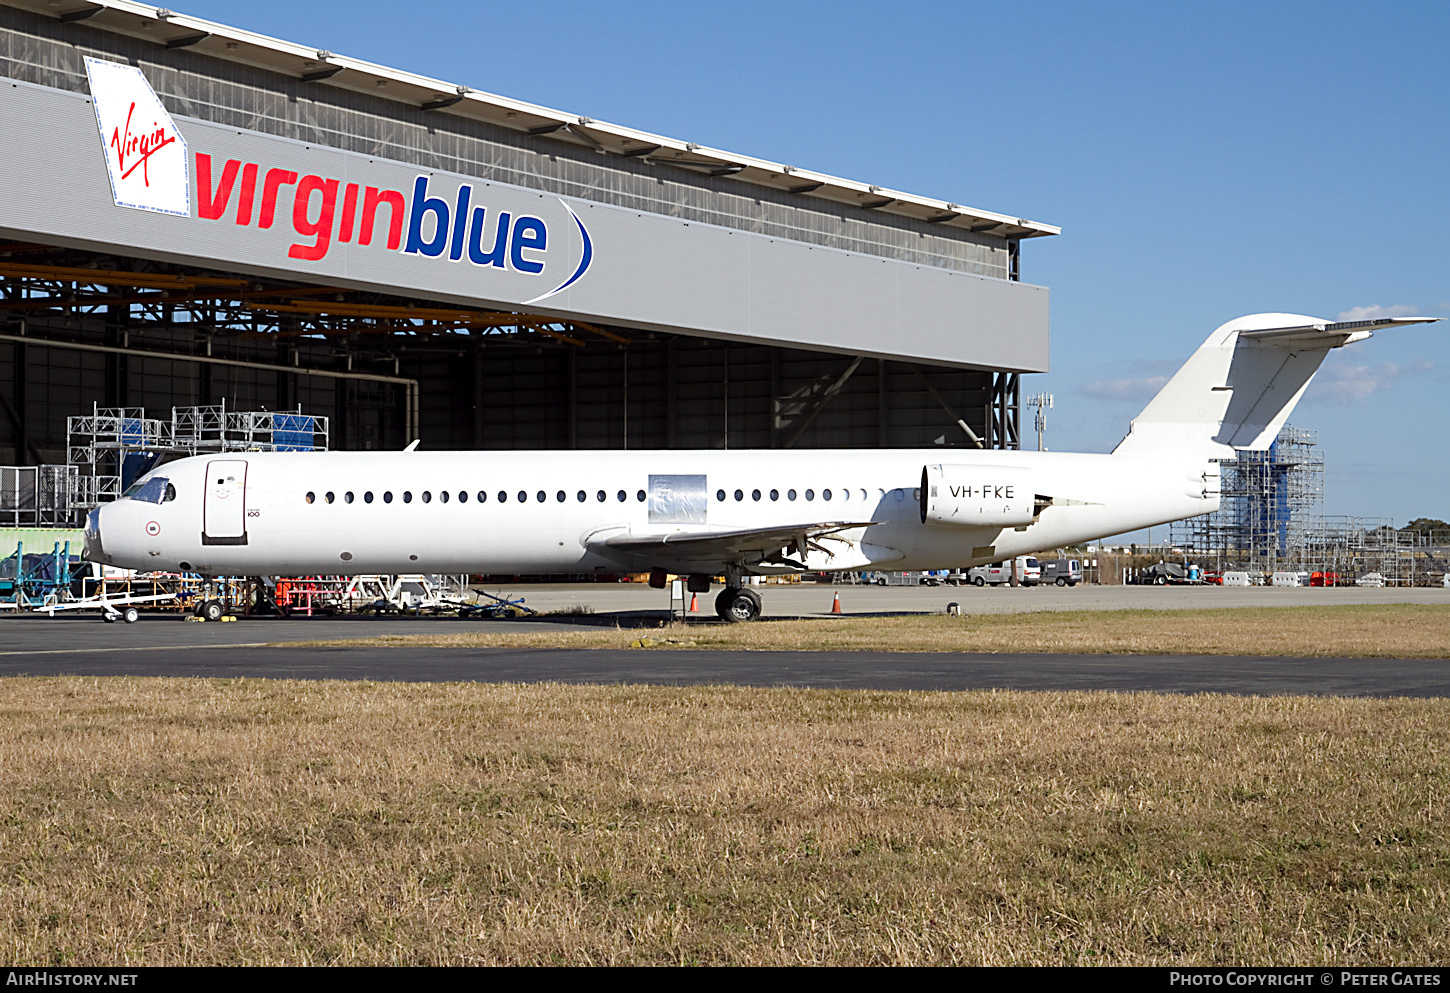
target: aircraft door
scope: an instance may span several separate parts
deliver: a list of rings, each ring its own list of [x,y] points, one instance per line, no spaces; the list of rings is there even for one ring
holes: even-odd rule
[[[202,543],[206,545],[247,545],[245,519],[245,491],[247,464],[246,460],[215,460],[208,463],[205,485]]]

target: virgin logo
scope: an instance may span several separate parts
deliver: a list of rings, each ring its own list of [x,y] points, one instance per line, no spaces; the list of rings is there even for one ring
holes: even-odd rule
[[[190,214],[189,164],[185,139],[138,67],[87,57],[85,62],[114,203],[118,206],[185,216]]]
[[[119,128],[113,129],[110,144],[116,155],[122,178],[127,180],[138,167],[143,169],[144,186],[150,187],[150,180],[148,164],[152,155],[177,140],[175,136],[167,135],[164,127],[154,123],[152,131],[138,136],[131,133],[131,125],[136,106],[133,100],[128,111],[124,132]]]

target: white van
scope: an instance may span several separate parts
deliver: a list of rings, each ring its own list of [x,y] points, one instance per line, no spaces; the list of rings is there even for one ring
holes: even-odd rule
[[[979,587],[987,585],[998,586],[1011,581],[1012,568],[1006,561],[988,565],[975,567],[967,572],[968,581]],[[1041,580],[1041,568],[1037,558],[1029,556],[1018,556],[1015,562],[1019,582],[1025,586],[1036,586]]]

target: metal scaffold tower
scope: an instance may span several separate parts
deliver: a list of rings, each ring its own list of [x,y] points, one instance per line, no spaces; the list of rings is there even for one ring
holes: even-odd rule
[[[68,495],[51,499],[57,520],[70,520],[79,512],[118,498],[130,482],[144,474],[166,457],[225,452],[315,451],[328,448],[329,418],[293,412],[227,410],[225,403],[212,406],[173,407],[169,421],[146,416],[144,408],[93,408],[92,414],[67,418],[67,466],[35,468],[60,472]],[[17,493],[13,501],[0,501],[6,507],[29,499]]]
[[[1221,502],[1220,511],[1174,523],[1171,531],[1173,543],[1201,554],[1215,554],[1237,567],[1268,572],[1289,568],[1315,529],[1314,521],[1322,519],[1324,463],[1313,432],[1285,426],[1266,452],[1241,451],[1236,459],[1219,462]]]
[[[1187,553],[1216,563],[1218,570],[1240,570],[1263,575],[1279,572],[1306,573],[1329,585],[1357,580],[1403,586],[1426,578],[1425,541],[1413,532],[1397,530],[1389,519],[1333,516],[1323,514],[1324,464],[1315,433],[1286,425],[1266,452],[1241,451],[1236,459],[1220,461],[1221,510],[1172,524],[1171,541]]]
[[[174,449],[189,454],[244,451],[302,451],[327,450],[329,418],[302,414],[300,408],[296,412],[228,411],[224,401],[221,405],[182,407],[173,407],[170,433]]]
[[[75,504],[92,506],[113,500],[120,496],[129,456],[133,468],[143,463],[152,465],[166,452],[172,450],[170,425],[165,421],[146,417],[144,408],[101,408],[94,404],[91,415],[67,417],[67,464],[78,468]]]

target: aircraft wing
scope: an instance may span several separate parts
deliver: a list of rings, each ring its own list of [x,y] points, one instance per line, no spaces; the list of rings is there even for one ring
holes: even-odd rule
[[[621,534],[601,541],[602,547],[610,551],[637,554],[654,554],[680,559],[746,563],[769,562],[804,567],[787,559],[787,555],[801,556],[812,550],[826,551],[819,540],[845,531],[867,527],[880,522],[848,522],[835,521],[737,530],[705,532],[669,532],[654,534]]]

